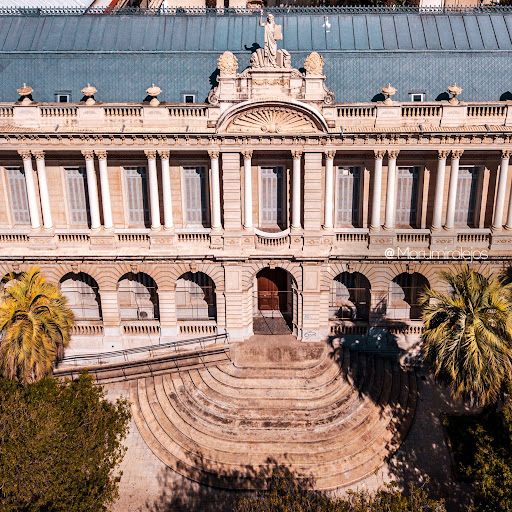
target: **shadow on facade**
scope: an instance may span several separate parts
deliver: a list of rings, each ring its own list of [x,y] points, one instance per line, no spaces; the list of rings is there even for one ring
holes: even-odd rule
[[[266,488],[272,479],[278,479],[285,482],[285,486],[294,488],[294,492],[309,494],[315,485],[313,477],[297,477],[290,469],[270,458],[263,467],[246,466],[244,473],[236,471],[220,473],[202,458],[198,457],[193,463],[198,472],[211,472],[213,480],[212,487],[194,482],[183,477],[178,478],[175,472],[169,468],[165,468],[159,476],[159,483],[163,493],[152,503],[146,503],[146,512],[231,512],[237,509],[237,505],[246,497],[256,495],[256,491],[236,491],[219,488],[228,484],[244,486],[249,485]],[[282,490],[278,484],[277,493]],[[186,467],[187,471],[190,472],[190,467]]]

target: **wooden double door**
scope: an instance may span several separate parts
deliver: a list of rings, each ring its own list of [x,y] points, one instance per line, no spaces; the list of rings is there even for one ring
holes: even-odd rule
[[[259,311],[280,311],[283,313],[287,313],[289,309],[290,303],[289,299],[291,292],[288,285],[288,275],[283,269],[264,269],[257,275],[258,305]]]

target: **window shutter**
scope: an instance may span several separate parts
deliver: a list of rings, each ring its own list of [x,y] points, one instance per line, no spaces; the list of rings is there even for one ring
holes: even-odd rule
[[[186,214],[186,224],[192,226],[202,226],[206,227],[208,224],[208,211],[207,188],[206,171],[205,167],[184,167],[185,192]]]
[[[268,167],[266,168],[261,168],[261,206],[262,210],[261,214],[262,224],[278,224],[282,222],[283,210],[283,169],[280,167]]]
[[[338,189],[337,220],[337,225],[345,225],[358,226],[359,218],[359,204],[360,170],[356,167],[338,168]]]
[[[9,167],[11,168],[6,168],[7,172],[11,198],[12,210],[15,224],[25,225],[30,224],[30,216],[25,178],[23,169],[19,167]]]
[[[456,225],[471,226],[474,224],[475,212],[476,196],[478,180],[478,167],[460,167],[458,177],[454,222]]]
[[[146,167],[134,167],[132,168],[125,168],[128,210],[128,216],[129,224],[140,225],[147,225],[149,222],[149,212]]]
[[[68,192],[70,216],[71,225],[89,225],[89,209],[87,189],[87,180],[85,168],[67,168],[66,172]]]
[[[401,225],[406,225],[415,226],[417,213],[418,189],[419,169],[416,167],[398,167],[397,195],[395,219],[396,224]]]

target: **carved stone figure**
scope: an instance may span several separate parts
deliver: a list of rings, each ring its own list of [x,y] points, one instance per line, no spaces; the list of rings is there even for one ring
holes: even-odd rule
[[[236,75],[238,67],[238,62],[236,56],[232,53],[226,50],[218,59],[218,68],[220,72],[220,76],[232,75]]]
[[[265,66],[273,67],[277,67],[277,40],[282,40],[282,29],[281,25],[276,25],[272,14],[268,14],[266,23],[262,23],[263,11],[260,17],[259,25],[265,29],[264,36],[264,44]]]
[[[316,52],[312,52],[305,60],[304,66],[306,70],[306,75],[322,75],[323,73],[324,60],[322,56],[321,56]]]

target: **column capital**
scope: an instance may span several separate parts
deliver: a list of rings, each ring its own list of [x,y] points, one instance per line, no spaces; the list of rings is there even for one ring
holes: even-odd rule
[[[85,158],[85,160],[94,160],[94,151],[92,150],[82,150],[81,152],[82,154]]]
[[[218,150],[210,150],[209,149],[208,154],[212,160],[217,159],[219,159],[220,153],[220,151]]]
[[[107,158],[107,151],[103,150],[95,150],[94,154],[95,153],[99,161],[100,160],[106,160]]]
[[[22,157],[23,160],[31,160],[32,156],[30,150],[18,150],[18,154]]]
[[[168,150],[158,150],[158,155],[160,156],[161,160],[169,160],[170,156],[170,151]]]
[[[378,149],[380,150],[374,150],[374,158],[377,160],[382,160],[384,157],[386,153],[386,150],[382,149]]]
[[[502,150],[502,153],[501,158],[504,159],[509,159],[511,157],[512,153],[512,149],[504,149],[506,150]]]
[[[327,159],[334,159],[336,152],[336,150],[327,150],[324,152],[326,160]]]
[[[251,159],[253,154],[253,150],[242,150],[241,153],[244,159],[245,160],[249,160]]]
[[[295,160],[301,159],[302,155],[303,155],[303,151],[301,150],[293,150],[291,151],[292,157]]]
[[[464,150],[460,149],[456,150],[452,150],[452,160],[455,159],[460,159],[460,158],[463,154]]]
[[[444,149],[440,150],[438,150],[438,159],[440,160],[445,159],[449,156],[450,152],[450,150]]]
[[[398,156],[400,151],[396,149],[392,149],[394,150],[388,150],[388,158],[392,159],[396,159]]]
[[[33,150],[32,153],[32,154],[36,160],[44,160],[45,156],[45,155],[44,151],[40,150],[42,151],[37,150]]]
[[[157,154],[156,150],[145,150],[144,152],[148,160],[156,160],[156,154]]]

